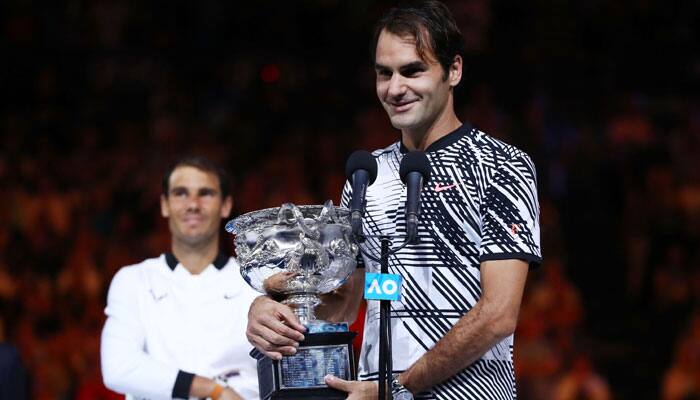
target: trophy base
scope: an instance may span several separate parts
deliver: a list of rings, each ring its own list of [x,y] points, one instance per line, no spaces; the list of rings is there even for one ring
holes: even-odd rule
[[[255,349],[249,354],[257,359],[260,399],[265,400],[288,399],[301,399],[324,400],[347,399],[347,393],[330,388],[324,383],[324,376],[331,374],[346,380],[356,380],[355,362],[352,349],[352,340],[356,336],[356,332],[328,332],[326,333],[305,333],[305,340],[301,342],[295,355],[283,357],[280,361],[270,359]]]

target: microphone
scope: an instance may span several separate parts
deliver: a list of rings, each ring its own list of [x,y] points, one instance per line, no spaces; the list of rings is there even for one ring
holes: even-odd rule
[[[420,214],[420,192],[429,179],[431,172],[429,160],[423,151],[413,151],[406,154],[403,158],[400,165],[400,176],[402,181],[407,187],[406,210],[406,228],[407,236],[406,243],[414,242],[417,237],[418,225],[418,221]]]
[[[345,170],[346,176],[352,186],[352,197],[350,206],[351,212],[350,217],[353,236],[359,241],[362,236],[362,219],[364,215],[366,200],[365,198],[367,187],[375,181],[377,174],[377,166],[376,159],[368,151],[362,150],[357,150],[348,158]]]

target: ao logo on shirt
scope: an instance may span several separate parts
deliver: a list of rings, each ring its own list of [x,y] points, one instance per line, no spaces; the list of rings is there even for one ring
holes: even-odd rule
[[[365,275],[365,283],[364,298],[370,300],[389,300],[396,301],[400,300],[401,295],[400,291],[402,278],[397,274],[389,274],[367,273]]]

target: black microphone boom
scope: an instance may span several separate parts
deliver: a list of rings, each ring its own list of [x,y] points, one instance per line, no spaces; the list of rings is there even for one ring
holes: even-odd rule
[[[360,150],[356,150],[348,159],[345,170],[347,179],[349,180],[352,186],[352,197],[350,205],[351,215],[350,215],[352,231],[353,235],[357,238],[362,238],[362,219],[364,215],[366,201],[365,199],[367,187],[375,181],[377,174],[377,166],[376,159],[368,151]]]
[[[420,214],[420,192],[429,179],[431,173],[431,169],[429,161],[426,155],[423,151],[414,151],[406,154],[403,158],[400,165],[400,176],[402,181],[407,187],[406,210],[406,232],[407,236],[406,243],[413,243],[417,237],[418,222]]]

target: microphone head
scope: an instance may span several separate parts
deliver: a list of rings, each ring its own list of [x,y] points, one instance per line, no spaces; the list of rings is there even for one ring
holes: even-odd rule
[[[426,155],[423,151],[413,151],[406,154],[402,159],[400,166],[400,176],[403,183],[407,185],[406,177],[411,172],[419,172],[423,177],[423,185],[425,185],[429,179],[431,173],[431,169],[429,161]]]
[[[370,186],[375,180],[377,175],[377,165],[375,157],[370,152],[363,150],[357,150],[351,154],[347,161],[345,169],[346,178],[352,183],[352,176],[354,172],[360,169],[365,170],[369,173],[369,182]]]

